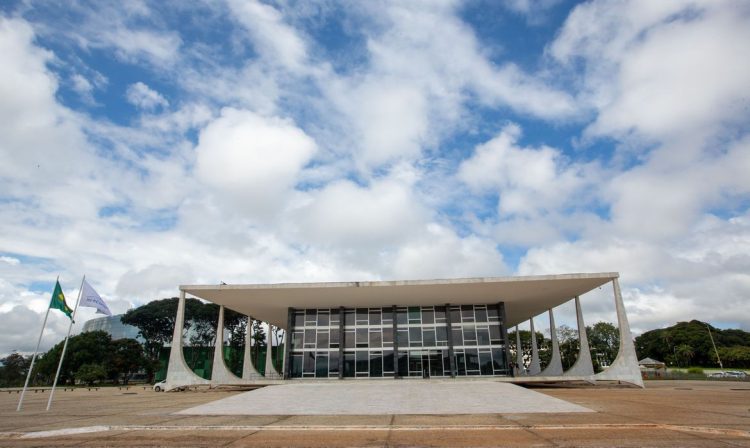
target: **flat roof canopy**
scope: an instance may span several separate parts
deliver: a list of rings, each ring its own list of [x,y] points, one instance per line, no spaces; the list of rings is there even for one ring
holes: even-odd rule
[[[492,304],[505,301],[508,328],[609,282],[620,275],[612,272],[513,277],[358,282],[300,283],[232,285],[181,285],[180,290],[197,297],[283,328],[287,327],[287,308],[381,307],[393,305],[405,306],[455,304]]]

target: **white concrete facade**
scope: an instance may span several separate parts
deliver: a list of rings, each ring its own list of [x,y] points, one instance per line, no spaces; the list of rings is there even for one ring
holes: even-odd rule
[[[529,319],[531,330],[531,362],[525,375],[520,367],[517,379],[499,377],[498,379],[522,382],[555,381],[616,381],[643,386],[616,273],[574,274],[547,276],[390,282],[288,284],[274,285],[194,285],[182,286],[167,378],[167,390],[186,385],[205,384],[240,384],[260,381],[277,383],[285,374],[277,372],[272,363],[273,325],[285,328],[291,308],[375,307],[385,304],[408,306],[449,303],[453,305],[503,302],[507,310],[505,329],[516,324],[517,363],[523,367],[517,324]],[[269,324],[267,359],[264,375],[260,374],[251,363],[249,332],[246,341],[242,379],[227,370],[223,357],[221,337],[217,337],[212,380],[201,379],[189,369],[182,356],[182,329],[184,321],[184,302],[186,293],[220,304],[220,319],[217,326],[223,332],[224,305],[239,312],[258,317]],[[579,296],[612,281],[620,335],[620,345],[617,357],[608,370],[594,375]],[[577,360],[569,370],[564,372],[562,366],[553,309],[569,300],[575,300],[580,349]],[[549,314],[551,337],[551,361],[542,369],[540,364],[533,317],[545,311]],[[279,316],[282,311],[286,314],[284,320]],[[287,368],[284,355],[284,373]]]

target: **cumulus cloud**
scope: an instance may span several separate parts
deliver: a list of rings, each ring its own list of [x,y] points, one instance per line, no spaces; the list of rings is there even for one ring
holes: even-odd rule
[[[290,121],[279,118],[266,118],[249,111],[227,108],[222,111],[221,115],[202,130],[196,150],[196,172],[199,179],[217,191],[217,197],[225,196],[236,205],[259,216],[283,208],[285,197],[296,184],[300,171],[311,160],[317,149],[315,141]]]
[[[128,101],[135,106],[142,109],[151,110],[161,107],[167,107],[169,103],[160,93],[152,89],[141,81],[128,86],[126,93],[126,97]]]

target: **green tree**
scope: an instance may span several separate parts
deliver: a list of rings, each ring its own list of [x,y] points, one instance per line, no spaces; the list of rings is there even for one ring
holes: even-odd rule
[[[680,366],[687,367],[690,365],[690,362],[695,355],[695,352],[692,347],[686,344],[682,344],[675,347],[675,356]]]
[[[251,337],[253,341],[253,349],[252,351],[253,361],[256,368],[260,365],[259,363],[260,359],[261,349],[266,346],[266,334],[262,325],[261,321],[252,319],[252,332]]]
[[[89,386],[92,386],[96,381],[100,381],[106,378],[107,372],[104,366],[100,364],[83,364],[75,373],[75,378],[79,381],[84,383]]]
[[[578,331],[566,325],[562,325],[557,328],[557,334],[560,350],[562,365],[564,370],[569,369],[576,362],[580,348],[580,342],[578,336]]]
[[[148,371],[154,369],[149,369],[149,361],[146,357],[142,346],[137,340],[126,338],[112,341],[112,358],[109,367],[109,377],[117,381],[121,376],[124,384],[128,384],[130,378],[132,374],[137,372],[142,368]]]
[[[23,385],[30,363],[30,357],[25,357],[15,352],[0,360],[1,365],[0,368],[0,387],[13,387]]]
[[[597,372],[602,370],[602,363],[611,364],[616,357],[619,349],[619,331],[617,327],[611,323],[607,322],[599,322],[591,326],[586,327],[587,336],[592,354],[594,368]]]
[[[524,366],[518,366],[521,368],[528,367],[531,361],[532,354],[531,341],[531,332],[528,330],[519,330],[518,332],[520,337],[522,358]],[[541,349],[547,345],[546,339],[541,331],[535,331],[541,364],[544,365],[544,362],[548,362],[550,356],[545,349],[544,354]],[[516,355],[518,348],[516,344],[516,331],[508,332],[509,347],[510,348],[513,363],[517,359]]]
[[[84,364],[92,364],[109,365],[111,361],[112,349],[110,335],[103,331],[86,332],[70,337],[65,357],[60,371],[59,384],[65,384],[73,381],[75,372]],[[40,357],[35,366],[35,372],[32,376],[37,380],[45,384],[51,383],[56,372],[62,351],[64,341],[61,341]]]

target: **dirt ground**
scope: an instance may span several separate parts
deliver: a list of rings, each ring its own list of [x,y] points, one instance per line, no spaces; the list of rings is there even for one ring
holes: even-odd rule
[[[750,382],[652,381],[643,389],[598,387],[594,388],[538,388],[534,390],[592,409],[594,413],[456,415],[310,416],[196,416],[172,415],[173,412],[229,396],[238,392],[217,390],[168,393],[156,393],[139,387],[126,390],[111,388],[57,392],[52,410],[45,412],[48,392],[28,393],[22,413],[15,411],[19,395],[0,389],[0,446],[24,447],[39,446],[299,446],[321,447],[342,446],[658,446],[750,446]]]

